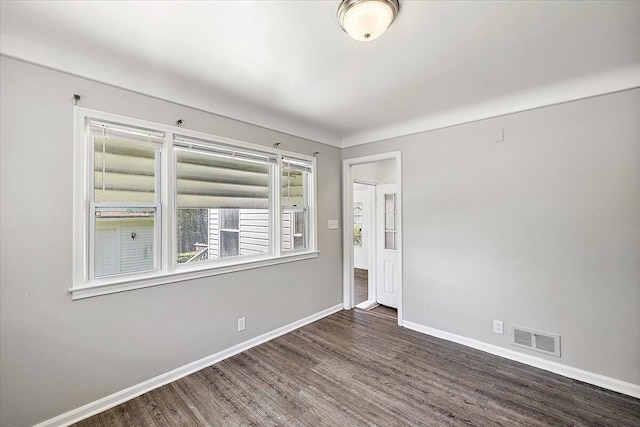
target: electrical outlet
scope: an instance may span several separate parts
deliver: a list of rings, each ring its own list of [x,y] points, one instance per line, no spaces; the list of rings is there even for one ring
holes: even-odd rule
[[[498,320],[494,320],[493,323],[493,332],[497,334],[504,334],[503,321]]]
[[[244,331],[246,328],[246,318],[244,317],[238,319],[238,332]]]
[[[338,229],[339,227],[339,220],[328,220],[328,229]]]

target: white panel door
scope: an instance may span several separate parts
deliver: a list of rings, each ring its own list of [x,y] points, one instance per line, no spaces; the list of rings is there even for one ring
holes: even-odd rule
[[[397,201],[397,184],[386,184],[376,186],[376,264],[377,270],[375,275],[376,279],[376,300],[380,304],[394,308],[398,308],[398,291],[400,276],[398,257],[399,230],[398,223],[399,219]]]

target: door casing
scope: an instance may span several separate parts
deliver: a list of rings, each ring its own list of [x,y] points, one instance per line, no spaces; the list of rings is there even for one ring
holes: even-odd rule
[[[348,310],[354,308],[354,280],[353,276],[354,264],[353,237],[353,182],[352,166],[360,164],[392,159],[396,164],[397,202],[398,236],[398,266],[399,270],[398,289],[398,325],[403,325],[402,270],[402,208],[401,151],[394,151],[379,154],[347,159],[343,160],[343,274],[343,307]]]

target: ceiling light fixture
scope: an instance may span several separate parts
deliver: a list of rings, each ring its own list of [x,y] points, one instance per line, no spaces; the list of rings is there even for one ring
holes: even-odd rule
[[[399,8],[399,4],[398,0],[342,0],[337,13],[340,24],[343,30],[349,34],[354,39],[360,41],[371,41],[381,36],[390,25],[398,14]]]

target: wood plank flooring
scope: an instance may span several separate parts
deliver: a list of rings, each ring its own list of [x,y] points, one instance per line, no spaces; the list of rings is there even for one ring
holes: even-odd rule
[[[354,268],[354,304],[356,305],[367,300],[368,298],[368,270]],[[365,310],[371,313],[394,318],[397,320],[397,309],[380,305]]]
[[[367,300],[368,298],[368,270],[354,268],[354,304],[356,305]]]
[[[76,426],[233,426],[277,425],[282,426],[462,426],[640,426],[640,400],[609,391],[397,326],[394,319],[352,310],[339,312],[141,396],[82,422]]]
[[[397,309],[381,305],[377,305],[367,310],[366,311],[366,312],[377,315],[388,317],[396,320],[397,322]]]

